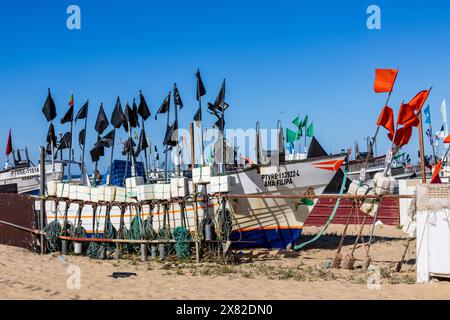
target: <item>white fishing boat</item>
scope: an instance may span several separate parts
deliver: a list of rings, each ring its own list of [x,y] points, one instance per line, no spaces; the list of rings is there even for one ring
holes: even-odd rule
[[[29,158],[27,149],[17,150],[13,152],[12,163],[6,165],[4,170],[0,172],[0,189],[4,192],[9,192],[23,194],[30,194],[35,195],[39,194],[40,180],[40,167],[33,164]],[[63,163],[58,162],[53,164],[46,164],[45,172],[46,172],[46,180],[62,180],[63,176]]]

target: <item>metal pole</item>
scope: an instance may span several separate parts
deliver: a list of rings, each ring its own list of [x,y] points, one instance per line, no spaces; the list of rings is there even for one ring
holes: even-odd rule
[[[134,177],[136,176],[136,165],[135,161],[133,144],[132,133],[132,129],[130,123],[130,121],[128,121],[129,135],[129,144],[130,142],[129,151],[131,159],[132,166],[131,167],[131,176]]]
[[[226,171],[225,156],[225,145],[224,126],[224,122],[225,102],[225,78],[223,81],[223,85],[224,89],[222,103],[222,111],[221,118],[222,128],[221,132],[222,148],[222,163],[221,174],[224,175]]]
[[[84,131],[84,143],[82,147],[82,155],[81,162],[82,169],[81,171],[83,177],[88,172],[85,172],[85,165],[84,161],[85,157],[85,150],[87,134],[87,124],[88,110],[87,108],[86,118],[85,116]],[[89,101],[88,99],[87,104]]]
[[[192,178],[192,188],[194,196],[194,219],[195,235],[196,239],[195,244],[196,258],[196,262],[199,263],[200,261],[200,250],[198,224],[198,207],[197,198],[196,187]],[[194,169],[195,161],[195,155],[194,134],[194,125],[191,121],[190,125],[191,155],[191,167],[192,171]]]
[[[165,148],[165,164],[164,175],[164,179],[167,184],[168,180],[168,148],[166,143]],[[169,104],[167,113],[166,124],[166,131],[169,127],[170,113],[170,98],[169,99]],[[169,97],[171,94],[171,92],[169,90]]]
[[[115,133],[116,129],[114,127],[113,132],[114,132],[113,136],[113,140],[111,148],[110,163],[109,172],[109,174],[106,185],[111,185],[112,173],[112,166],[114,154],[115,137]]]
[[[40,164],[39,162],[40,168],[40,207],[39,224],[39,228],[42,233],[40,235],[40,252],[42,255],[45,253],[44,234],[43,234],[45,226],[45,184],[46,186],[45,180],[46,176],[45,173],[45,148],[41,146],[40,149]]]
[[[426,183],[426,175],[425,168],[424,151],[423,135],[422,116],[422,111],[420,111],[418,115],[419,119],[419,137],[420,155],[421,167],[422,183]]]
[[[70,136],[71,134],[70,140],[69,157],[68,175],[69,182],[71,182],[72,175],[71,174],[71,164],[73,160],[72,154],[73,138],[73,119],[70,123]]]
[[[97,173],[98,165],[98,161],[96,161],[95,164],[94,169],[93,184],[94,188],[97,184]],[[97,141],[99,140],[100,136],[98,133]]]

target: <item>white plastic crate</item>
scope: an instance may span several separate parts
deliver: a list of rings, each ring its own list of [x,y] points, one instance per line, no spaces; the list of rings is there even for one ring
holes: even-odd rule
[[[154,195],[154,184],[144,184],[137,187],[137,200],[140,201],[153,200],[155,196]]]
[[[52,180],[47,182],[47,195],[53,197],[57,195],[57,181]]]
[[[121,187],[116,187],[115,192],[114,201],[117,202],[126,202],[126,189]]]
[[[154,187],[154,191],[155,199],[158,200],[169,200],[171,197],[170,187],[170,183],[156,183]]]
[[[77,200],[86,201],[91,201],[91,188],[87,186],[76,186]]]
[[[185,177],[176,177],[171,179],[170,184],[170,188],[171,196],[174,197],[185,197],[189,194],[188,187],[188,179]]]
[[[209,192],[212,193],[225,193],[230,192],[231,188],[231,180],[230,176],[224,175],[226,176],[215,176],[211,177],[210,183],[210,187]]]
[[[64,183],[60,182],[58,182],[57,185],[57,194],[56,196],[60,198],[69,198],[69,188],[70,190],[69,184]]]
[[[111,202],[115,201],[116,189],[118,187],[112,186],[103,186],[99,187],[99,201]]]
[[[76,185],[71,184],[67,184],[69,190],[69,194],[68,198],[71,200],[78,200],[77,196],[77,192],[78,186]]]
[[[208,166],[200,166],[202,167],[194,168],[192,171],[193,182],[196,184],[206,184],[210,183],[210,180],[213,172],[212,167]]]
[[[143,177],[138,177],[140,176],[136,177],[131,177],[126,179],[125,181],[125,185],[126,189],[127,197],[137,197],[137,187],[144,184],[144,180]]]

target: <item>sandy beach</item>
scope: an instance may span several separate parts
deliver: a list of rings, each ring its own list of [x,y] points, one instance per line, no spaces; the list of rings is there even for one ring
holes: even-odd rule
[[[365,255],[363,245],[358,247],[355,255],[357,259],[354,270],[336,269],[329,268],[334,256],[342,226],[331,226],[326,235],[314,244],[299,252],[268,250],[247,250],[235,253],[240,257],[240,263],[233,264],[202,263],[198,265],[188,262],[150,260],[144,263],[137,260],[137,257],[130,259],[100,261],[78,256],[62,256],[58,254],[37,255],[19,248],[0,246],[0,275],[1,299],[209,299],[390,299],[450,299],[450,281],[434,281],[429,284],[415,284],[415,243],[412,244],[407,255],[408,264],[404,264],[401,273],[393,272],[396,261],[400,258],[404,245],[403,233],[397,227],[377,226],[375,242],[371,250],[372,262],[378,269],[381,276],[380,289],[368,288],[367,279],[375,273],[361,271],[361,265]],[[111,278],[112,272],[131,272],[137,275],[126,278]],[[74,270],[80,270],[80,289],[74,288],[73,275]],[[355,237],[349,236],[342,251],[344,255],[351,249]],[[320,228],[308,227],[305,231],[304,239],[317,232]],[[350,226],[351,234],[356,234],[356,227]]]

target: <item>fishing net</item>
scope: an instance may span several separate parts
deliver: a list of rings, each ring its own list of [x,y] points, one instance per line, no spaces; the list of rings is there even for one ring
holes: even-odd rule
[[[417,187],[416,203],[417,211],[429,211],[434,212],[439,211],[443,209],[450,209],[450,185],[438,184],[419,184]]]

